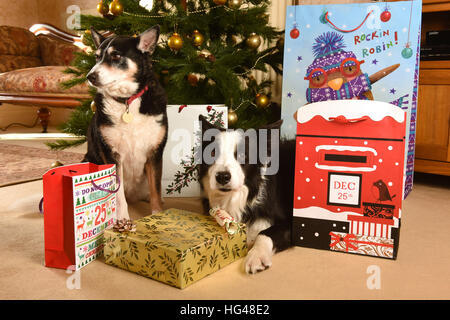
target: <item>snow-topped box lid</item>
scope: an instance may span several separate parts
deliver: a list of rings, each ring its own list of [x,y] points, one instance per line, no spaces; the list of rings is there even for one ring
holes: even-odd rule
[[[313,103],[300,107],[297,112],[296,117],[298,123],[297,134],[344,136],[353,136],[378,138],[399,139],[403,138],[405,134],[405,129],[406,113],[399,107],[389,103],[379,101],[365,100],[333,100]]]
[[[392,104],[380,101],[366,100],[334,100],[332,101],[327,101],[312,103],[299,108],[297,115],[297,121],[300,123],[304,123],[309,121],[314,117],[319,115],[320,116],[327,120],[341,116],[343,116],[348,119],[358,119],[366,116],[375,121],[381,121],[384,117],[389,116],[400,123],[405,121],[405,112],[400,108]]]

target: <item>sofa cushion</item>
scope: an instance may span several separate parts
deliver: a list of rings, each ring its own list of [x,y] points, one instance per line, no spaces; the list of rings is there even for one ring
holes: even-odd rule
[[[14,70],[24,68],[28,68],[40,66],[42,65],[42,63],[40,59],[36,57],[21,56],[11,55],[0,55],[0,73]]]
[[[38,39],[36,37],[33,33],[25,29],[17,27],[7,26],[0,26],[0,55],[7,55],[26,56],[40,58],[40,51]]]
[[[75,45],[56,40],[44,35],[39,35],[38,39],[40,46],[41,57],[43,65],[50,66],[68,66],[72,61],[74,57],[74,52],[79,52],[82,50],[75,46]]]
[[[74,76],[62,72],[67,68],[64,66],[45,66],[41,67],[21,69],[0,74],[0,92],[24,92],[31,93],[29,92],[44,93],[60,93],[64,94],[77,93],[83,94],[88,92],[88,85],[85,83],[78,85],[66,90],[62,88],[61,83],[70,80]]]
[[[21,68],[26,68],[39,66],[43,65],[40,59],[40,49],[38,40],[33,33],[25,29],[17,27],[7,26],[0,26],[0,72],[5,72]]]

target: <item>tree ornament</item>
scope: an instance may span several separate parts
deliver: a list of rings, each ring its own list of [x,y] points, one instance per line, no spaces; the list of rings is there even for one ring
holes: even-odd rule
[[[214,62],[216,61],[216,57],[212,54],[210,54],[207,58],[208,61],[213,63]]]
[[[146,10],[151,11],[151,10],[153,6],[153,2],[155,1],[151,0],[140,0],[139,3],[139,5],[145,8]]]
[[[192,35],[192,40],[194,45],[198,47],[202,45],[204,41],[204,37],[198,30],[194,30],[193,34]]]
[[[261,108],[266,108],[269,104],[270,101],[268,97],[264,94],[258,94],[256,95],[256,99],[255,101],[257,106]]]
[[[409,42],[403,50],[402,50],[401,54],[403,58],[408,59],[413,56],[413,51],[410,47],[409,44]]]
[[[251,48],[252,49],[256,49],[260,46],[261,42],[261,40],[260,36],[255,33],[251,33],[247,39],[246,42],[247,47]]]
[[[293,39],[297,39],[299,37],[300,33],[299,29],[298,31],[296,24],[290,32],[290,37]]]
[[[231,38],[231,42],[234,47],[238,42],[239,40],[237,36],[236,35],[232,35]]]
[[[90,105],[91,110],[94,114],[96,112],[96,108],[97,108],[95,103],[93,100]]]
[[[231,109],[229,109],[228,112],[228,117],[227,115],[228,120],[228,124],[230,125],[234,125],[238,121],[238,117],[235,111]]]
[[[213,0],[214,4],[219,5],[225,5],[227,1],[228,0]]]
[[[183,41],[181,36],[177,33],[175,32],[169,37],[168,42],[168,46],[173,50],[179,50],[181,49],[183,45]]]
[[[190,73],[187,77],[187,79],[191,86],[197,86],[198,84],[199,79],[198,78],[195,74]]]
[[[207,49],[204,49],[200,51],[198,55],[199,55],[199,57],[204,59],[208,58],[211,54]]]
[[[380,19],[382,22],[386,22],[390,20],[391,19],[391,15],[390,11],[386,8],[380,15]]]
[[[229,0],[228,2],[228,6],[232,9],[238,9],[240,8],[242,4],[242,0]]]
[[[109,10],[108,6],[102,1],[97,4],[97,10],[102,16],[106,16],[104,15],[108,14]]]
[[[327,24],[327,20],[325,19],[327,12],[328,11],[324,10],[319,18],[319,19],[322,24]]]
[[[124,9],[122,4],[117,0],[114,0],[110,3],[109,8],[110,12],[115,16],[118,16],[122,14]]]

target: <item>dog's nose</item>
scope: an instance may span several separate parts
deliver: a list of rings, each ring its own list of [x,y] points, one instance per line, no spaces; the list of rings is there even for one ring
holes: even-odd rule
[[[98,76],[97,72],[91,72],[93,73],[89,73],[87,76],[88,81],[93,85],[97,85],[98,83]]]
[[[231,179],[231,174],[227,171],[220,171],[222,172],[217,172],[215,177],[217,182],[222,185],[226,185]]]

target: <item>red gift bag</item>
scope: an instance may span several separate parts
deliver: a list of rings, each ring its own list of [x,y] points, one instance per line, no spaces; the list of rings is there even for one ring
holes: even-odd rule
[[[349,100],[339,100],[313,103],[300,108],[297,113],[296,161],[292,242],[299,246],[395,259],[398,252],[401,213],[405,176],[403,163],[405,148],[406,112],[393,105],[377,101]]]
[[[116,214],[116,194],[119,182],[116,173],[116,168],[114,164],[100,165],[89,163],[77,164],[59,167],[48,171],[43,175],[43,201],[44,223],[45,253],[45,266],[66,269],[70,266],[76,271],[92,261],[103,252],[103,230],[114,222]]]

